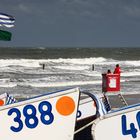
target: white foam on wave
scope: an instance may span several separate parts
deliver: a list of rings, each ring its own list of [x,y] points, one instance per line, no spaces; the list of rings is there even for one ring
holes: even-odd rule
[[[94,71],[88,71],[88,70],[84,72],[79,73],[82,75],[93,77],[99,77],[101,79],[102,78],[102,74],[100,72]]]
[[[136,61],[125,61],[126,66],[127,65],[136,66],[140,66],[140,60]]]
[[[98,80],[94,81],[75,81],[61,82],[51,82],[45,83],[47,82],[43,83],[45,82],[40,82],[36,83],[38,82],[33,82],[27,83],[27,82],[23,84],[19,84],[19,86],[24,86],[39,87],[60,87],[71,86],[86,85],[97,85],[102,84],[102,81],[101,80]],[[121,82],[125,82],[125,80],[121,80]]]
[[[67,65],[69,66],[52,66],[55,68],[65,70],[78,70],[76,71],[81,70],[85,70],[89,69],[89,66],[83,66],[85,65],[81,66],[71,66]]]
[[[89,64],[101,62],[105,61],[106,59],[102,57],[97,57],[99,58],[70,58],[64,59],[66,58],[52,59],[0,59],[0,67],[2,67],[11,65],[30,67],[39,67],[40,65],[40,64],[44,63],[48,63],[52,62],[53,63],[66,63],[81,64]]]
[[[3,87],[7,88],[5,87],[12,88],[17,86],[17,84],[15,83],[0,83],[0,87],[1,87],[5,88]]]
[[[140,76],[140,72],[132,71],[134,72],[125,72],[121,74],[121,76],[128,77],[136,76]]]
[[[77,74],[83,77],[84,76],[88,76],[89,80],[92,80],[94,76],[95,77],[99,79],[100,78],[101,80],[101,74],[105,69],[105,73],[108,67],[109,67],[113,68],[116,63],[118,63],[123,66],[125,65],[126,67],[126,71],[122,72],[121,76],[126,77],[136,76],[140,76],[140,71],[139,67],[135,68],[135,66],[140,66],[140,61],[119,61],[111,59],[107,59],[102,57],[92,58],[94,57],[90,58],[72,58],[63,59],[65,58],[53,59],[0,59],[0,70],[1,74],[5,73],[5,76],[7,73],[9,78],[9,74],[12,78],[14,74],[19,74],[20,77],[16,76],[16,78],[24,79],[25,77],[25,82],[23,83],[26,83],[27,75],[31,73],[31,79],[35,80],[40,83],[42,80],[39,76],[43,75],[47,77],[48,78],[44,81],[46,82],[50,82],[54,81],[58,79],[58,75],[60,78],[60,80],[64,81],[67,76],[69,80],[69,73],[71,77],[72,74]],[[43,71],[40,65],[41,63],[45,63],[46,65],[45,69]],[[92,69],[92,64],[95,64],[95,69],[94,71],[90,70]],[[3,80],[0,82],[2,86],[3,85],[7,82]],[[12,83],[9,86],[15,85],[17,85]],[[35,81],[30,80],[28,81],[33,82]],[[79,76],[77,79],[74,80],[79,80]],[[17,82],[19,85],[18,81],[17,79]],[[128,65],[128,70],[127,68]]]
[[[107,60],[106,59],[102,57],[98,57],[96,58],[90,57],[92,58],[71,58],[63,59],[65,58],[53,59],[48,59],[48,62],[62,63],[66,63],[79,64],[90,64],[102,62]]]
[[[71,81],[67,82],[56,82],[42,83],[27,83],[23,85],[21,83],[20,86],[25,86],[40,87],[56,87],[71,86],[84,85],[95,84],[93,85],[98,84],[100,84],[102,82],[100,81]]]
[[[18,86],[17,85],[17,83],[15,82],[11,82],[9,78],[2,78],[4,79],[0,79],[0,87],[9,87],[10,88]]]
[[[42,60],[28,59],[0,59],[0,67],[15,66],[31,67],[40,67],[39,62]]]
[[[103,57],[92,57],[88,58],[66,58],[50,59],[0,59],[0,67],[8,66],[11,65],[30,67],[40,67],[40,64],[45,63],[60,63],[65,64],[63,63],[76,64],[82,65],[85,64],[89,65],[92,64],[99,64],[101,65],[108,64],[106,65],[111,64],[116,64],[116,62],[118,63],[122,63],[127,65],[140,66],[140,60],[134,61],[120,61],[111,59],[107,59]]]

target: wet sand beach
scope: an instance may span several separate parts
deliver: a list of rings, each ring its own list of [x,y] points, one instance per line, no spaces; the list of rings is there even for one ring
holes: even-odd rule
[[[140,94],[134,94],[124,95],[122,94],[128,105],[130,105],[140,103]],[[109,97],[108,95],[109,101],[110,103],[112,108],[119,108],[124,106],[124,104],[123,104],[118,96],[119,95],[110,95]]]

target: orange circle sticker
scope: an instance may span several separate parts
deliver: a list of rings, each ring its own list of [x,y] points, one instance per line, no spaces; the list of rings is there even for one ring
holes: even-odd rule
[[[56,109],[59,114],[66,116],[72,114],[75,108],[75,102],[74,101],[71,97],[65,96],[63,97],[62,97],[59,99],[58,100],[56,104]]]
[[[4,105],[4,102],[1,98],[0,101],[0,106]]]

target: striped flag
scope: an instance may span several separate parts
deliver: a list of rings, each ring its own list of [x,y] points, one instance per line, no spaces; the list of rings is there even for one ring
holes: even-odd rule
[[[6,105],[10,104],[15,103],[17,102],[15,98],[7,93],[6,101]]]
[[[14,24],[15,20],[13,16],[2,13],[0,13],[0,26],[4,26],[10,28],[14,26]]]
[[[15,103],[17,102],[15,98],[7,93],[2,93],[4,94],[0,94],[0,106],[6,105],[10,104]]]

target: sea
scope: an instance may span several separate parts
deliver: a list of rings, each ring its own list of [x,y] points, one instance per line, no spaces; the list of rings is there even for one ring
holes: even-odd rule
[[[122,71],[121,76],[121,88],[120,92],[123,94],[140,94],[140,48],[112,48],[65,48],[60,48],[38,47],[31,47],[27,48],[23,47],[0,47],[0,94],[7,92],[15,97],[26,98],[34,97],[38,95],[56,91],[75,87],[79,87],[81,90],[85,90],[90,92],[94,94],[98,94],[102,93],[102,74],[107,72],[109,68],[113,73],[116,63],[120,65]],[[46,66],[43,68],[43,64]],[[112,92],[111,94],[117,94]]]

